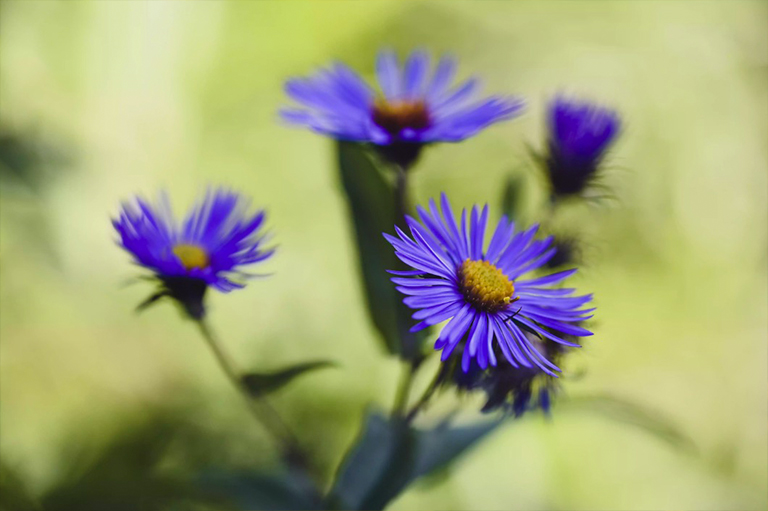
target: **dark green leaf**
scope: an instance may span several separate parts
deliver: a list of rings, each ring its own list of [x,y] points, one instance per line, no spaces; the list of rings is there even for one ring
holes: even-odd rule
[[[662,440],[679,449],[691,452],[695,451],[696,447],[691,438],[680,429],[673,421],[657,410],[610,395],[587,396],[575,397],[560,401],[558,408],[564,409],[571,408],[577,410],[583,410],[600,414],[614,420],[634,426]]]
[[[0,123],[0,189],[3,195],[13,196],[13,200],[4,213],[21,237],[18,243],[27,243],[29,251],[44,257],[51,266],[60,270],[60,262],[55,243],[45,195],[39,192],[51,185],[56,177],[61,175],[65,169],[63,158],[49,144],[33,133],[22,133]]]
[[[291,473],[275,474],[265,474],[242,472],[212,472],[204,475],[201,479],[201,485],[206,492],[234,505],[237,509],[258,510],[309,510],[320,509],[319,493],[308,480],[298,474]]]
[[[502,422],[496,421],[462,427],[451,427],[447,421],[432,429],[423,430],[410,427],[400,420],[386,418],[380,414],[374,413],[368,416],[360,436],[344,460],[329,498],[330,503],[346,509],[382,509],[418,478],[447,467],[471,446],[498,426]]]
[[[41,509],[39,505],[30,493],[24,480],[15,470],[3,463],[0,463],[0,511],[37,511]]]
[[[291,366],[274,372],[254,373],[249,373],[242,376],[242,380],[246,387],[255,395],[262,395],[273,392],[280,389],[289,383],[295,378],[308,372],[328,367],[334,366],[336,363],[329,361],[314,361]]]
[[[47,511],[66,511],[75,509],[83,511],[100,510],[129,511],[138,509],[161,511],[174,504],[199,499],[198,490],[183,481],[157,470],[177,431],[178,424],[166,417],[153,417],[137,427],[124,429],[103,448],[95,447],[86,442],[75,445],[68,445],[65,464],[61,469],[62,477],[41,497],[41,508]]]
[[[521,202],[524,195],[524,189],[525,180],[520,174],[513,174],[506,177],[503,187],[502,198],[502,213],[511,219],[517,219],[520,213],[522,205]]]
[[[29,140],[8,132],[0,132],[0,180],[5,181],[22,184],[30,188],[34,188],[39,178],[40,157],[32,142]]]
[[[329,499],[344,509],[382,509],[388,500],[399,493],[403,486],[402,481],[390,480],[391,475],[410,473],[413,465],[412,461],[411,430],[400,421],[393,421],[376,412],[367,416],[360,436],[348,453],[339,471]]]
[[[447,466],[473,445],[497,428],[504,421],[500,420],[492,420],[467,426],[453,427],[447,422],[442,423],[432,430],[424,430],[418,432],[416,464],[414,478],[425,476]]]
[[[53,169],[50,167],[55,167],[55,173],[60,174],[69,163],[71,159],[62,149],[61,145],[54,145],[47,139],[36,133],[27,131],[22,132],[0,124],[0,182],[4,187],[3,191],[19,188],[37,192],[50,183]]]
[[[340,179],[347,201],[354,228],[368,311],[375,326],[382,338],[389,353],[402,354],[405,359],[417,359],[426,332],[414,334],[408,331],[414,322],[410,317],[411,313],[402,300],[391,281],[387,270],[405,269],[402,263],[395,257],[393,247],[381,236],[384,232],[393,233],[396,220],[394,179],[386,169],[380,169],[376,162],[362,145],[345,142],[338,142],[337,148]]]

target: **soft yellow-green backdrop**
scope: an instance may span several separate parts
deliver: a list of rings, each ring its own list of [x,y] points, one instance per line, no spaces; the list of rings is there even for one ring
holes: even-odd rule
[[[393,503],[394,509],[765,509],[768,504],[768,379],[766,262],[768,3],[756,1],[552,1],[231,1],[5,1],[0,2],[0,120],[3,126],[64,148],[65,157],[48,164],[37,187],[4,184],[1,205],[0,445],[4,462],[21,468],[38,490],[56,478],[62,441],[108,437],[122,411],[188,395],[196,398],[200,416],[231,456],[267,456],[270,451],[194,331],[169,304],[136,316],[131,309],[150,292],[146,284],[122,285],[139,271],[116,246],[110,220],[121,199],[165,187],[181,210],[210,182],[234,185],[267,209],[280,251],[264,268],[275,275],[229,295],[211,295],[211,320],[236,358],[246,367],[267,367],[314,358],[338,359],[342,367],[307,376],[275,399],[329,473],[352,438],[367,402],[391,405],[398,366],[382,353],[364,309],[349,221],[334,169],[331,141],[284,125],[277,118],[284,80],[340,58],[371,79],[375,51],[386,44],[404,52],[416,46],[459,56],[461,75],[481,74],[489,91],[522,94],[529,102],[525,117],[493,127],[465,143],[430,147],[414,176],[415,198],[421,202],[445,189],[458,207],[487,202],[498,208],[504,177],[517,174],[531,193],[524,209],[527,221],[536,221],[540,182],[525,153],[525,144],[542,145],[544,100],[558,90],[583,95],[618,108],[627,126],[610,159],[606,180],[616,199],[567,208],[557,219],[562,228],[576,228],[587,241],[587,263],[576,283],[596,293],[596,334],[570,365],[586,375],[565,385],[570,395],[609,391],[660,411],[688,432],[698,452],[679,452],[646,433],[598,416],[557,409],[550,423],[534,416],[509,424],[460,461],[448,478],[417,486]]]

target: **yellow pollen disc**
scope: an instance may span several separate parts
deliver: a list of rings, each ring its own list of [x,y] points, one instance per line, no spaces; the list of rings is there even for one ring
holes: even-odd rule
[[[172,251],[180,261],[184,267],[188,270],[196,268],[203,269],[208,267],[210,263],[209,257],[205,250],[195,245],[187,244],[178,244],[173,247]]]
[[[502,271],[488,261],[477,261],[466,259],[459,268],[460,288],[465,298],[476,307],[487,312],[496,312],[513,301],[514,289],[514,284]]]
[[[428,128],[431,122],[429,111],[425,102],[420,100],[396,100],[391,102],[381,99],[377,99],[374,105],[372,113],[372,117],[374,122],[385,130],[394,135],[398,135],[403,129],[410,128],[416,130],[422,130]]]

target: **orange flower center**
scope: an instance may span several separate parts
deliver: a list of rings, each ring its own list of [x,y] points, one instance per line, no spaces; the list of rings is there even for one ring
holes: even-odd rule
[[[431,123],[428,109],[424,101],[420,100],[401,100],[389,101],[382,99],[378,99],[375,103],[372,112],[372,121],[392,135],[398,135],[403,130],[409,128],[415,130],[422,130],[428,128]]]
[[[174,246],[172,250],[174,254],[180,261],[187,271],[195,268],[204,269],[208,267],[210,263],[210,258],[206,251],[200,247],[195,245],[181,243]]]
[[[495,312],[513,302],[514,284],[502,271],[488,261],[477,261],[466,259],[459,268],[459,286],[466,300],[480,310],[491,312]]]

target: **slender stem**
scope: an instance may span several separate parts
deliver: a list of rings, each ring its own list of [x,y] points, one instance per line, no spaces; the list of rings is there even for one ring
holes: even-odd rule
[[[399,417],[404,415],[410,393],[410,389],[413,382],[415,371],[415,367],[413,363],[408,363],[403,365],[392,413],[393,417]]]
[[[256,393],[245,385],[231,358],[224,352],[212,331],[203,318],[195,321],[203,337],[211,349],[222,370],[232,383],[245,399],[250,411],[262,425],[279,443],[288,459],[305,463],[306,459],[296,438],[277,412],[269,403],[263,395]]]
[[[441,363],[432,380],[422,395],[406,416],[406,423],[411,423],[421,409],[428,403],[438,386],[443,367]]]
[[[410,209],[408,193],[408,172],[406,168],[401,165],[393,163],[392,166],[396,177],[394,201],[395,217],[396,224],[405,229],[405,217]],[[413,361],[403,365],[392,413],[392,417],[402,417],[406,409],[410,392],[417,366]],[[405,341],[403,339],[401,349],[406,350]]]
[[[393,164],[396,176],[396,181],[394,203],[396,217],[395,219],[397,224],[402,227],[405,225],[405,215],[409,212],[410,208],[408,193],[408,170],[397,164]]]

